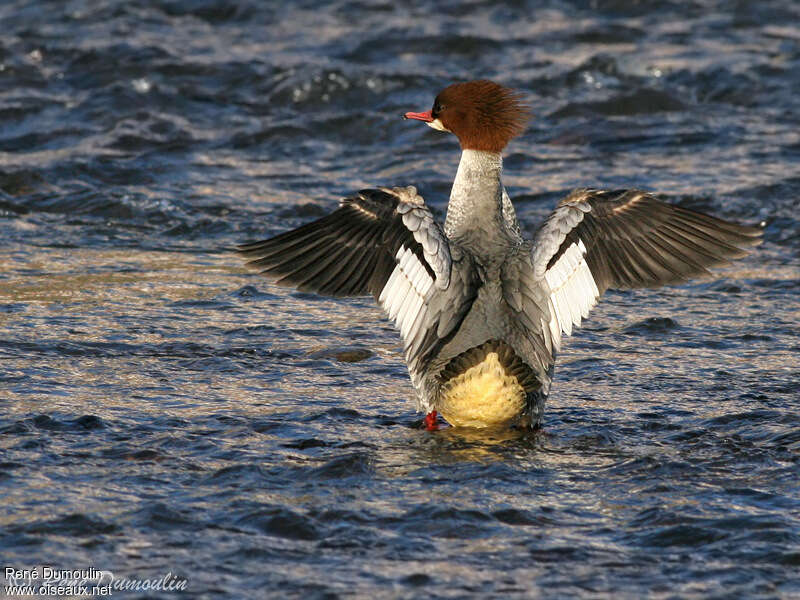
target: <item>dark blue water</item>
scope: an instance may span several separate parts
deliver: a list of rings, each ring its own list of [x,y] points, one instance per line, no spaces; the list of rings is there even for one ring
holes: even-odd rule
[[[0,11],[0,567],[108,570],[118,579],[186,578],[185,592],[115,592],[116,596],[216,598],[453,597],[800,598],[800,5],[791,0],[720,2],[709,1],[377,2],[280,3],[164,0],[6,0]],[[436,92],[452,81],[486,77],[525,91],[537,117],[507,151],[505,181],[529,234],[571,187],[642,187],[680,204],[746,223],[766,222],[764,245],[709,280],[653,291],[609,292],[561,354],[542,433],[483,434],[420,431],[398,337],[370,299],[327,300],[275,287],[248,273],[229,249],[241,241],[266,237],[330,211],[340,196],[367,186],[415,184],[435,210],[443,211],[459,156],[455,139],[398,117],[405,110],[427,110]]]

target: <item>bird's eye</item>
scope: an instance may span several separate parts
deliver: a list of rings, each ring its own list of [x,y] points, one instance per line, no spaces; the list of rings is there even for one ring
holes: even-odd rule
[[[442,104],[438,102],[436,102],[433,107],[432,113],[434,116],[439,114],[444,110],[445,106]]]

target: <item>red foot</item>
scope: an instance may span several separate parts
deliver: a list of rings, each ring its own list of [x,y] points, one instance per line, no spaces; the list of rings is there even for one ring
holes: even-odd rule
[[[437,411],[434,410],[426,415],[424,421],[425,429],[429,431],[437,431],[439,427],[437,423]]]

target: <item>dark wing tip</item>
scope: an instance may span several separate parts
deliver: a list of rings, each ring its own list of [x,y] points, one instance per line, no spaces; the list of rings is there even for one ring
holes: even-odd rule
[[[755,226],[737,225],[737,232],[741,235],[749,239],[743,239],[740,244],[747,247],[754,247],[763,243],[763,237],[766,226],[766,222],[762,222]]]
[[[373,295],[379,293],[394,267],[395,255],[401,243],[407,244],[423,257],[423,249],[414,237],[414,232],[405,225],[403,215],[396,210],[401,201],[424,207],[413,188],[404,188],[368,188],[342,199],[337,210],[321,218],[266,240],[250,242],[236,246],[236,252],[248,259],[247,266],[268,277],[276,284],[332,296]]]
[[[578,232],[568,234],[567,238],[580,236],[591,249],[587,257],[594,275],[604,286],[615,287],[653,287],[685,281],[692,278],[709,276],[709,268],[727,265],[732,260],[747,256],[750,248],[761,244],[764,227],[743,225],[659,200],[651,194],[637,190],[622,190],[604,191],[587,189],[574,192],[560,204],[589,205],[591,209],[577,226]]]
[[[244,256],[253,256],[258,254],[260,250],[265,244],[269,240],[259,240],[261,241],[248,242],[236,245],[232,250],[235,252]]]

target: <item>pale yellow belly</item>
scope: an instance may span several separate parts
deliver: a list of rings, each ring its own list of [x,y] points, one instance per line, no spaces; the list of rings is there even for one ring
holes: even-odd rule
[[[477,427],[482,428],[508,426],[519,417],[525,408],[526,392],[515,376],[508,374],[501,364],[497,353],[489,352],[483,361],[450,380],[443,385],[438,404],[439,411],[450,424],[457,427]]]

